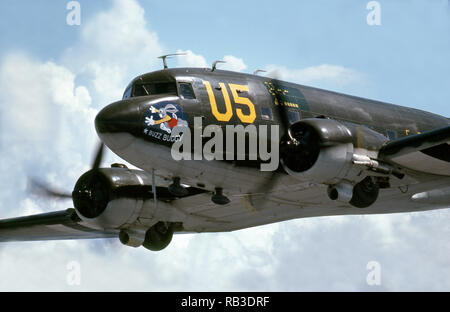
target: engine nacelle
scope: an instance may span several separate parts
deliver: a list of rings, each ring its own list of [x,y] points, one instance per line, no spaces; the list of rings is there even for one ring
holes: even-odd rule
[[[329,184],[336,183],[346,176],[352,165],[352,160],[354,149],[352,132],[344,125],[336,120],[315,118],[313,119],[305,119],[292,125],[288,131],[289,138],[282,141],[281,152],[282,150],[281,161],[287,173],[302,180],[308,180],[316,182]]]
[[[72,195],[75,209],[82,220],[97,228],[118,228],[134,222],[137,218],[142,207],[142,200],[146,198],[152,198],[151,176],[145,172],[137,170],[131,170],[127,168],[100,168],[102,169],[92,170],[87,172],[80,177],[76,184]]]
[[[380,187],[376,179],[368,175],[360,175],[361,166],[386,174],[390,174],[392,170],[379,164],[377,161],[373,161],[367,154],[371,151],[379,150],[383,143],[388,140],[385,136],[367,127],[348,123],[342,123],[332,119],[312,118],[314,119],[305,119],[294,124],[288,129],[288,137],[282,140],[280,148],[282,165],[287,173],[301,180],[312,181],[317,183],[328,184],[328,195],[330,199],[350,203],[353,207],[364,208],[370,206],[376,201]]]
[[[320,183],[331,184],[336,183],[345,177],[352,166],[353,146],[350,142],[346,144],[340,144],[322,148],[319,153],[313,165],[308,169],[304,171],[299,171],[291,170],[287,165],[283,166],[287,173],[302,180],[308,180]]]
[[[337,183],[346,178],[353,167],[353,161],[354,157],[362,157],[359,155],[354,155],[356,149],[365,156],[364,152],[379,150],[384,143],[388,140],[385,136],[367,127],[348,123],[343,123],[332,119],[318,118],[311,118],[302,120],[292,125],[288,130],[288,137],[282,140],[280,148],[281,152],[281,161],[286,172],[302,180],[310,180],[318,183],[333,184]],[[350,178],[351,181],[358,182]]]

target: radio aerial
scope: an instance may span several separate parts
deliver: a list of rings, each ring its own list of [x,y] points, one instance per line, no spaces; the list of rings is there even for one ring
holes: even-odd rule
[[[226,63],[226,61],[218,60],[217,60],[213,63],[212,67],[211,72],[214,72],[218,63]]]
[[[172,53],[174,54],[169,54],[157,57],[163,60],[164,69],[167,69],[168,68],[166,59],[171,57],[174,56],[185,55],[188,53]]]
[[[258,73],[267,72],[266,70],[256,69],[253,73],[253,75],[257,75]]]

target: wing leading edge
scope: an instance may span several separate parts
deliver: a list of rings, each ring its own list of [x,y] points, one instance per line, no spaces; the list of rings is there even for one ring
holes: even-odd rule
[[[22,217],[0,220],[0,242],[23,241],[59,240],[74,239],[104,238],[117,237],[117,233],[109,231],[103,231],[97,230],[83,226],[80,219],[72,207],[66,210],[40,214]]]
[[[396,164],[403,167],[431,174],[450,176],[450,126],[445,127],[429,131],[419,134],[405,137],[389,142],[380,149],[379,156],[380,159]]]

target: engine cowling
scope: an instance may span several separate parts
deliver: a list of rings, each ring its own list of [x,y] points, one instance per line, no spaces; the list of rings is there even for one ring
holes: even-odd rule
[[[314,118],[312,119],[305,119],[292,125],[288,130],[288,136],[281,141],[281,161],[283,166],[287,173],[302,180],[308,180],[316,182],[329,184],[336,183],[345,177],[351,168],[354,149],[353,142],[353,136],[351,130],[343,124],[333,119],[328,119]]]
[[[102,228],[117,228],[135,221],[142,206],[142,199],[152,197],[151,176],[142,171],[125,168],[103,168],[95,170],[91,170],[82,175],[77,182],[72,194],[74,206],[81,219],[86,222],[95,227]]]
[[[286,172],[291,175],[304,181],[311,181],[323,184],[328,184],[328,195],[330,199],[350,203],[353,207],[364,208],[373,204],[378,197],[380,187],[376,178],[367,174],[361,174],[362,166],[386,174],[390,174],[389,168],[381,167],[377,161],[372,161],[368,155],[370,151],[377,151],[388,139],[381,134],[364,126],[347,123],[342,123],[332,119],[318,118],[302,120],[290,126],[286,137],[282,139],[280,148],[281,154],[281,162]]]

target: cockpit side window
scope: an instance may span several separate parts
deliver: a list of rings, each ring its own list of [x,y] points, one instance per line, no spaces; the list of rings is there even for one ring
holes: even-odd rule
[[[123,95],[123,99],[122,97],[123,100],[131,97],[132,89],[132,85],[130,84],[126,89]]]
[[[155,83],[136,83],[134,87],[133,94],[134,97],[144,96],[148,95],[167,94],[171,94],[176,95],[176,84],[173,82],[159,82]]]
[[[133,93],[133,97],[137,97],[141,96],[150,95],[150,94],[147,89],[145,85],[143,84],[136,84],[134,87]]]
[[[179,85],[179,94],[181,99],[194,99],[196,98],[191,84],[190,83],[180,82]]]

